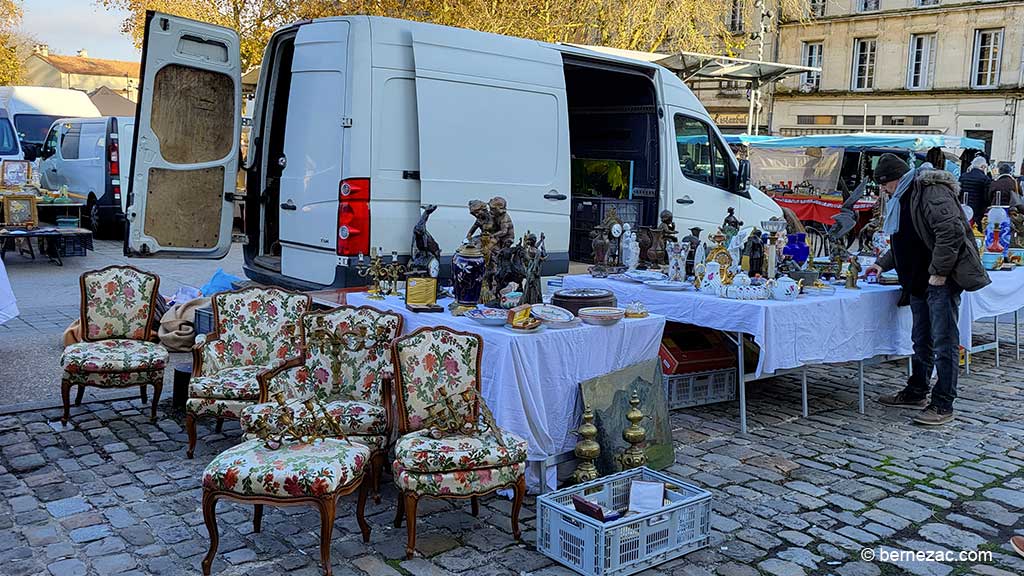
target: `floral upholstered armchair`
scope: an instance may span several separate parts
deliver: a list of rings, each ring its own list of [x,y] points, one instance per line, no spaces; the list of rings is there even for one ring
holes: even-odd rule
[[[402,317],[395,313],[379,311],[371,307],[344,306],[325,312],[307,313],[302,316],[300,338],[302,350],[298,358],[260,376],[260,403],[242,409],[241,426],[248,435],[259,431],[280,433],[278,404],[272,396],[281,393],[296,422],[311,418],[303,404],[307,399],[314,399],[324,404],[329,414],[336,418],[350,439],[370,447],[375,497],[379,502],[379,484],[391,437],[391,381],[394,373],[390,351],[391,342],[401,333]]]
[[[526,489],[524,476],[528,443],[512,434],[499,429],[488,419],[481,420],[480,367],[483,342],[480,336],[448,329],[424,327],[395,341],[392,348],[396,370],[395,383],[400,437],[396,443],[393,470],[395,481],[401,493],[395,523],[400,528],[403,511],[408,525],[407,557],[411,559],[415,549],[417,500],[424,496],[444,498],[470,498],[474,516],[479,512],[478,497],[503,488],[512,488],[515,494],[511,514],[513,536],[519,540],[518,516]],[[461,430],[452,432],[452,423]]]
[[[113,388],[140,387],[142,403],[147,403],[146,386],[154,386],[151,419],[155,421],[168,353],[161,345],[150,341],[160,277],[129,266],[112,266],[98,270],[87,272],[80,276],[82,341],[68,346],[62,355],[61,364],[64,372],[61,389],[64,411],[61,423],[67,424],[70,416],[70,389],[78,386],[75,404],[80,404],[86,386]]]
[[[257,377],[260,373],[280,366],[298,355],[299,343],[297,328],[301,315],[311,307],[310,296],[274,288],[247,288],[215,294],[212,299],[214,334],[193,348],[193,374],[186,403],[186,427],[189,439],[187,456],[192,459],[196,443],[196,420],[205,417],[216,417],[218,431],[225,419],[239,419],[243,409],[260,401],[260,385]]]

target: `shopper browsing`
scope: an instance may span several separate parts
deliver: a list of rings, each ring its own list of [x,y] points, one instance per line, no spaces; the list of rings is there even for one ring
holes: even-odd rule
[[[960,207],[957,182],[949,172],[934,169],[927,163],[915,170],[894,154],[885,154],[879,159],[874,176],[887,197],[884,230],[891,238],[891,249],[866,270],[880,273],[895,268],[903,291],[902,305],[909,301],[913,318],[912,340],[913,344],[912,374],[903,390],[896,394],[878,397],[878,402],[890,406],[923,408],[913,421],[925,425],[941,425],[953,419],[953,403],[956,397],[959,353],[958,309],[962,290],[975,291],[990,283],[979,256],[970,226]],[[939,376],[934,388],[929,389],[933,366]]]
[[[979,155],[973,159],[968,170],[962,174],[959,180],[963,196],[963,202],[972,208],[973,216],[973,221],[981,232],[982,222],[985,212],[991,203],[990,187],[992,182],[987,161],[984,157]]]

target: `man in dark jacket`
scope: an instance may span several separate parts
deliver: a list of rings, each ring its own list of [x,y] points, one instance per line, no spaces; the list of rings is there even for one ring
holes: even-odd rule
[[[971,163],[969,169],[961,175],[959,182],[962,194],[965,196],[964,203],[970,206],[973,212],[973,220],[978,229],[982,231],[982,220],[986,211],[991,204],[990,186],[993,181],[988,174],[988,165],[984,157],[978,155]]]
[[[891,249],[871,266],[878,273],[895,268],[905,296],[909,295],[913,319],[912,339],[914,350],[911,376],[905,388],[897,394],[881,396],[877,401],[888,406],[923,408],[913,421],[925,425],[941,425],[952,420],[959,366],[958,309],[962,290],[975,291],[990,283],[979,256],[970,226],[960,207],[957,182],[949,172],[932,169],[929,163],[914,171],[900,158],[886,153],[880,158],[874,176],[888,196],[884,228],[891,236]],[[939,375],[928,399],[933,366]]]
[[[1011,174],[1012,170],[1012,165],[1004,163],[999,166],[999,174],[990,186],[990,197],[992,205],[1011,207],[1016,207],[1021,205],[1021,201],[1017,179]]]

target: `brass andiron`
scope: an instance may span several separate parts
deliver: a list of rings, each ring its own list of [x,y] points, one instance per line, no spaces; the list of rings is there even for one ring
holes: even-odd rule
[[[621,456],[621,462],[623,470],[637,468],[643,466],[647,463],[647,456],[643,448],[646,438],[645,429],[639,425],[644,418],[643,414],[639,409],[640,400],[634,387],[629,401],[631,408],[626,415],[626,419],[630,422],[630,426],[623,430],[623,439],[630,445]]]
[[[579,461],[572,475],[572,483],[580,484],[599,478],[599,473],[594,463],[599,456],[601,449],[599,444],[595,439],[598,433],[597,427],[593,424],[594,414],[591,407],[587,404],[582,416],[582,423],[575,432],[580,438],[575,446],[574,453]]]
[[[278,411],[277,430],[270,429],[265,418],[258,418],[254,423],[254,434],[263,441],[265,446],[269,449],[275,450],[289,442],[310,443],[327,438],[338,438],[348,441],[347,436],[337,419],[331,415],[324,404],[320,400],[308,399],[302,404],[309,416],[296,423],[292,408],[286,405],[284,394],[278,391],[274,396],[277,405],[274,409]]]

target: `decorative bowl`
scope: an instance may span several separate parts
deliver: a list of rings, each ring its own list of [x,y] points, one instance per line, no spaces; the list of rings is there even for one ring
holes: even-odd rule
[[[588,307],[579,310],[579,316],[584,323],[603,326],[609,326],[614,324],[621,320],[625,314],[625,309],[614,307]]]
[[[466,312],[464,316],[483,325],[494,326],[500,326],[506,324],[508,316],[508,312],[506,310],[490,308],[478,308]]]
[[[563,323],[570,322],[576,317],[572,312],[564,308],[558,306],[547,304],[533,304],[530,310],[532,316],[542,321],[551,323],[552,322]]]
[[[986,270],[994,270],[999,268],[1002,264],[1003,257],[1000,252],[986,251],[982,253],[982,263]]]

